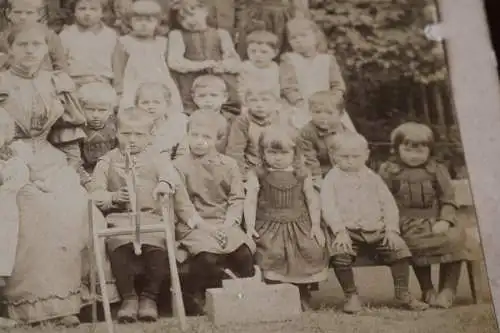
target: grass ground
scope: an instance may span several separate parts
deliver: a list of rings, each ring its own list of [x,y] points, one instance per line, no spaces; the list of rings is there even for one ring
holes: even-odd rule
[[[268,323],[249,325],[234,325],[226,327],[215,327],[204,317],[189,318],[189,333],[256,333],[260,332],[307,333],[347,332],[352,333],[435,333],[499,333],[490,300],[486,304],[473,305],[468,287],[468,280],[464,273],[459,288],[455,308],[448,310],[430,310],[419,313],[415,313],[391,308],[392,294],[392,286],[390,273],[386,267],[371,267],[356,269],[356,277],[361,294],[367,306],[363,312],[355,316],[345,315],[340,311],[342,303],[342,294],[336,280],[332,274],[331,278],[321,286],[320,291],[314,295],[314,306],[320,310],[303,314],[295,320],[281,323]],[[162,332],[181,333],[175,320],[168,318],[164,318],[157,323],[149,324],[117,325],[115,329],[115,333],[158,333]],[[95,328],[90,324],[83,324],[79,328],[71,329],[56,328],[51,326],[28,328],[18,328],[11,331],[13,333],[50,333],[55,332],[78,333],[107,333],[104,324],[98,324]],[[412,275],[411,285],[414,294],[418,296],[418,284]]]

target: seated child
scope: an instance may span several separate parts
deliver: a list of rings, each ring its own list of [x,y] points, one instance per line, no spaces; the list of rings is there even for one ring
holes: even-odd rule
[[[249,277],[254,274],[253,263],[253,254],[255,250],[255,244],[251,238],[244,233],[240,225],[242,221],[244,198],[244,190],[243,185],[236,161],[217,152],[215,145],[220,123],[215,121],[211,113],[197,112],[190,117],[188,125],[188,133],[190,153],[177,159],[174,163],[186,186],[191,200],[204,222],[200,227],[193,229],[182,223],[177,224],[177,234],[181,247],[189,256],[191,284],[186,292],[192,295],[199,309],[193,309],[198,313],[202,311],[205,289],[220,287],[224,276],[224,268],[231,269],[238,277]]]
[[[98,160],[108,152],[116,147],[117,143],[116,138],[116,121],[114,115],[114,111],[118,101],[116,93],[110,84],[98,82],[84,84],[78,91],[78,98],[86,119],[86,125],[84,129],[86,136],[81,143],[82,161],[83,172],[80,173],[86,173],[86,179],[83,183],[90,181],[93,170]]]
[[[6,0],[7,7],[6,10],[7,19],[9,20],[10,25],[7,29],[0,33],[0,52],[4,53],[8,53],[9,43],[6,39],[9,34],[11,29],[17,26],[27,23],[35,23],[41,21],[43,8],[45,5],[45,0]],[[43,63],[42,65],[43,69],[51,71],[54,70],[67,70],[67,61],[60,37],[54,31],[47,28],[44,32],[46,33],[46,38],[48,46],[49,55]],[[4,68],[10,66],[8,61],[4,64]]]
[[[195,112],[202,111],[209,112],[222,115],[225,119],[226,127],[223,132],[223,136],[219,136],[217,149],[220,153],[225,154],[229,132],[233,122],[237,115],[223,107],[228,98],[227,86],[224,80],[217,76],[211,75],[203,75],[196,78],[193,83],[192,90],[192,98],[197,108]]]
[[[200,219],[189,199],[186,190],[173,166],[169,163],[169,158],[148,149],[151,140],[152,120],[136,110],[127,109],[121,113],[118,119],[118,137],[119,147],[109,152],[99,160],[93,175],[93,196],[99,208],[105,213],[109,225],[113,227],[130,227],[129,206],[131,195],[126,187],[125,172],[125,153],[128,149],[135,164],[137,186],[136,191],[141,222],[144,225],[161,223],[162,217],[160,196],[173,194],[173,206],[176,214],[182,223],[186,231],[191,229]],[[155,321],[158,317],[157,302],[161,284],[169,277],[165,239],[162,233],[141,234],[141,244],[142,253],[139,257],[135,255],[132,241],[135,236],[118,236],[109,238],[107,244],[112,270],[116,280],[116,285],[123,301],[118,313],[118,321],[123,322],[133,322],[138,318],[144,321]],[[136,278],[142,273],[146,281],[139,295],[134,285]]]
[[[237,117],[231,127],[225,154],[237,160],[244,182],[246,179],[247,173],[249,170],[261,165],[261,152],[259,149],[259,139],[261,134],[265,129],[274,124],[280,124],[285,128],[287,124],[291,131],[293,127],[283,115],[279,97],[274,89],[267,87],[258,88],[255,86],[246,91],[244,98],[244,103],[248,107],[248,111]]]
[[[158,82],[166,85],[171,93],[172,102],[176,109],[182,110],[181,96],[173,79],[166,61],[167,47],[169,43],[166,37],[159,35],[159,27],[162,16],[162,10],[159,4],[152,0],[138,0],[132,4],[126,18],[131,30],[127,35],[120,37],[115,49],[113,57],[114,85],[117,92],[121,97],[120,106],[122,110],[134,106],[134,100],[138,86],[145,82]]]
[[[135,101],[136,106],[146,111],[153,118],[155,123],[153,131],[153,139],[152,146],[160,152],[168,154],[172,160],[187,153],[187,141],[186,137],[187,127],[187,116],[176,109],[172,102],[171,94],[166,85],[159,83],[143,83],[137,89]]]
[[[300,131],[298,143],[304,158],[306,166],[311,172],[316,188],[321,188],[321,182],[333,165],[327,148],[326,141],[329,138],[347,130],[341,121],[344,107],[344,99],[341,94],[333,94],[327,90],[313,94],[310,98],[309,103],[311,121],[304,126]]]
[[[256,262],[262,270],[265,279],[271,282],[295,283],[299,288],[303,310],[310,310],[310,284],[326,280],[328,268],[328,257],[324,234],[320,227],[321,219],[320,205],[318,193],[314,190],[312,179],[302,164],[293,132],[278,125],[272,125],[264,129],[260,137],[258,149],[263,154],[263,163],[249,172],[244,210],[245,223],[249,236],[256,236],[257,240]]]
[[[321,202],[323,218],[333,234],[334,241],[330,244],[331,261],[336,275],[346,297],[344,308],[345,313],[356,313],[362,310],[354,279],[352,266],[357,256],[360,252],[372,255],[390,266],[394,282],[396,302],[410,310],[426,310],[428,305],[415,299],[408,290],[409,278],[409,261],[411,254],[400,234],[398,209],[395,201],[382,179],[365,165],[369,155],[368,142],[358,133],[347,132],[329,139],[328,147],[335,165],[328,173],[321,189]]]
[[[280,65],[280,82],[282,94],[285,98],[296,110],[299,128],[303,126],[309,120],[308,105],[309,98],[316,92],[329,90],[333,93],[341,95],[345,94],[345,84],[337,61],[333,55],[327,52],[325,36],[321,30],[313,21],[302,18],[297,18],[287,22],[287,34],[290,45],[292,48],[292,52],[282,54]],[[343,112],[342,117],[342,123],[348,128],[353,131],[355,130],[351,120],[347,112]]]
[[[280,96],[280,85],[279,66],[273,60],[277,55],[278,50],[277,48],[278,40],[277,36],[270,32],[263,30],[256,30],[248,35],[247,40],[248,45],[247,50],[248,60],[244,61],[238,77],[238,88],[240,101],[245,105],[245,95],[247,90],[251,87],[261,87],[273,91],[276,96]]]
[[[431,129],[426,125],[412,122],[408,122],[397,127],[391,134],[391,143],[394,156],[382,165],[379,172],[393,194],[399,206],[401,233],[412,253],[413,267],[422,291],[422,298],[428,305],[444,308],[448,308],[452,306],[461,272],[462,260],[475,259],[473,249],[466,246],[466,235],[464,227],[456,219],[456,209],[454,188],[449,174],[445,166],[433,159],[434,137]],[[431,267],[432,263],[441,263],[440,269],[439,294],[437,296],[431,277]]]
[[[73,15],[75,23],[64,28],[60,35],[61,40],[68,60],[68,70],[69,74],[77,86],[94,81],[100,81],[112,84],[113,80],[112,58],[114,50],[118,40],[118,34],[103,23],[103,16],[104,2],[101,0],[77,0],[72,2],[70,9]]]
[[[214,28],[208,25],[207,20],[209,13],[209,5],[202,0],[183,0],[178,14],[179,22],[181,26],[181,30],[172,30],[169,35],[168,64],[176,77],[185,111],[189,116],[196,108],[191,95],[194,80],[201,75],[210,74],[219,76],[227,83],[228,97],[224,107],[239,113],[240,109],[237,89],[236,74],[240,71],[241,61],[235,50],[231,36],[226,30]]]

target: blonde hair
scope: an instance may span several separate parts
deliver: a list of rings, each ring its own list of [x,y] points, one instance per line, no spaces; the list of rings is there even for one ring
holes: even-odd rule
[[[150,89],[153,87],[157,87],[161,90],[163,91],[164,97],[167,104],[171,105],[172,103],[172,96],[171,92],[165,84],[156,82],[144,82],[139,85],[136,91],[135,96],[135,102],[134,100],[135,105],[137,105],[142,92],[145,90]]]
[[[243,95],[245,102],[249,96],[257,95],[261,95],[264,94],[273,96],[276,100],[279,100],[280,98],[279,92],[275,91],[277,90],[272,88],[255,84],[251,84],[253,85],[249,85],[245,90],[244,88]]]
[[[333,154],[346,146],[353,148],[353,147],[358,148],[369,151],[369,146],[368,142],[365,137],[358,133],[349,131],[341,133],[331,136],[326,139],[326,144],[329,154]]]
[[[125,8],[124,18],[123,20],[125,32],[128,33],[132,31],[131,22],[132,17],[139,17],[143,16],[152,17],[156,18],[159,21],[155,30],[155,35],[159,35],[164,32],[162,26],[161,28],[162,19],[164,19],[164,14],[160,5],[156,1],[152,0],[140,0],[133,2],[133,4],[127,8]]]
[[[219,89],[219,91],[223,91],[227,93],[227,86],[224,80],[221,78],[217,76],[213,75],[202,75],[198,77],[197,77],[194,81],[191,88],[192,93],[196,93],[194,92],[199,88],[213,87]]]
[[[79,101],[83,104],[95,102],[100,103],[105,103],[111,107],[117,106],[118,102],[118,97],[116,92],[114,88],[110,84],[102,82],[93,82],[82,85],[78,90],[78,95]]]
[[[431,151],[434,149],[435,140],[433,131],[430,127],[424,124],[415,122],[407,122],[400,125],[393,130],[390,137],[391,143],[391,149],[393,153],[398,152],[399,146],[403,144],[404,145],[423,145],[429,147]]]
[[[187,128],[188,134],[192,128],[196,126],[200,126],[212,130],[218,139],[225,134],[227,127],[227,120],[220,113],[216,113],[211,111],[202,110],[198,110],[193,113],[189,118]]]
[[[124,127],[128,126],[132,128],[138,128],[142,126],[146,127],[148,133],[152,133],[155,124],[153,118],[148,115],[144,110],[136,107],[131,107],[119,111],[117,118],[117,127],[118,133]]]
[[[292,19],[287,23],[286,27],[288,36],[292,36],[294,32],[299,31],[309,30],[313,32],[316,37],[317,47],[318,52],[323,53],[327,53],[328,49],[328,45],[326,37],[324,33],[320,27],[313,21],[309,19],[302,17],[297,17]]]

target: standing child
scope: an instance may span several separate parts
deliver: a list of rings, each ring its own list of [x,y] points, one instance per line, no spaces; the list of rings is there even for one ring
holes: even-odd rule
[[[247,50],[248,60],[244,61],[238,77],[238,88],[241,100],[244,106],[245,99],[244,97],[248,89],[252,87],[264,87],[269,90],[273,91],[276,96],[280,96],[280,81],[279,66],[272,60],[277,56],[278,50],[278,40],[277,36],[270,32],[263,30],[256,30],[248,35],[247,40],[248,45]]]
[[[68,61],[68,68],[69,74],[76,84],[78,86],[95,81],[100,81],[112,84],[113,80],[112,56],[118,40],[118,34],[102,22],[103,16],[104,0],[76,0],[71,3],[70,9],[74,17],[74,24],[65,27],[60,34],[63,46],[65,50]]]
[[[211,75],[203,75],[196,78],[193,83],[192,90],[192,98],[197,108],[196,113],[201,111],[213,114],[217,121],[226,123],[225,125],[220,131],[218,135],[217,149],[220,153],[225,154],[230,129],[237,115],[233,111],[224,108],[224,103],[227,101],[228,97],[227,85],[223,79],[217,76]],[[216,113],[219,116],[215,116]]]
[[[345,313],[357,313],[363,309],[357,293],[357,289],[354,280],[352,265],[360,252],[374,256],[390,266],[395,288],[396,302],[410,310],[425,310],[429,306],[413,298],[408,289],[409,281],[409,261],[411,254],[407,246],[400,235],[398,209],[393,197],[382,179],[365,165],[369,155],[368,144],[364,137],[356,133],[348,132],[329,139],[328,147],[335,165],[328,173],[321,189],[321,202],[323,218],[333,234],[334,240],[330,245],[331,259],[335,273],[346,297],[344,308]]]
[[[138,88],[136,95],[135,102],[136,106],[146,111],[154,119],[153,140],[152,144],[157,151],[168,154],[172,160],[187,153],[187,141],[186,137],[187,127],[187,116],[175,109],[172,103],[172,95],[166,86],[160,83],[143,83]]]
[[[194,223],[200,220],[177,173],[167,158],[148,148],[151,140],[151,132],[153,124],[150,118],[134,109],[126,109],[118,116],[118,135],[119,147],[111,151],[99,160],[93,175],[94,181],[92,194],[101,209],[107,213],[107,223],[113,227],[126,227],[130,223],[128,210],[131,196],[126,186],[125,156],[128,150],[135,166],[137,188],[135,189],[138,200],[138,209],[142,225],[162,223],[162,204],[159,200],[160,196],[173,194],[173,206],[176,214],[186,228],[192,228]],[[138,318],[144,321],[155,321],[158,317],[157,302],[161,284],[168,276],[166,245],[162,233],[141,234],[142,255],[135,255],[131,236],[118,236],[110,238],[107,243],[112,270],[115,277],[118,290],[123,300],[118,316],[119,322],[133,322]],[[145,283],[140,293],[135,288],[136,276],[144,273]]]
[[[165,84],[171,93],[173,104],[177,110],[181,110],[182,106],[179,92],[172,78],[166,61],[167,47],[168,43],[167,38],[158,35],[158,29],[162,13],[161,7],[154,0],[140,0],[133,3],[126,19],[131,28],[131,32],[127,35],[120,38],[114,53],[113,61],[115,84],[115,89],[122,98],[120,106],[121,110],[134,106],[134,100],[138,86],[144,82],[157,82]]]
[[[0,194],[1,230],[0,253],[2,254],[0,258],[0,297],[3,297],[3,288],[14,267],[19,227],[19,211],[16,200],[18,192],[29,180],[29,171],[26,163],[16,151],[15,146],[24,145],[21,141],[14,141],[15,129],[15,123],[5,111],[0,112]],[[0,328],[6,328],[15,326],[17,322],[4,318],[0,318]],[[28,145],[25,149],[30,149]]]
[[[342,124],[341,119],[344,112],[344,99],[340,93],[334,94],[329,91],[315,92],[309,99],[310,115],[311,121],[304,126],[300,131],[298,144],[304,157],[305,165],[310,171],[314,180],[315,187],[320,188],[322,180],[333,165],[327,147],[327,140],[331,137],[346,131],[346,127]]]
[[[182,249],[190,256],[190,276],[192,280],[187,291],[192,294],[195,301],[200,306],[199,313],[204,302],[204,296],[206,289],[220,287],[224,276],[223,268],[228,268],[240,277],[250,277],[253,273],[253,254],[255,250],[255,245],[251,238],[244,233],[240,225],[242,221],[244,198],[244,190],[237,164],[234,160],[217,152],[216,147],[217,134],[220,130],[220,123],[214,119],[214,115],[206,112],[196,112],[190,117],[188,125],[188,133],[190,153],[181,157],[174,162],[187,188],[191,200],[203,220],[194,230],[182,223],[177,224],[177,233]]]
[[[236,75],[239,71],[241,63],[240,59],[235,50],[231,36],[226,30],[214,28],[208,25],[207,18],[210,10],[203,0],[182,0],[178,16],[182,29],[170,31],[169,38],[170,43],[169,47],[168,62],[175,74],[186,113],[191,114],[196,108],[191,95],[193,83],[197,77],[206,74],[213,74],[219,76],[226,82],[228,93],[228,100],[224,108],[235,109],[238,114],[240,110],[237,89]]]
[[[0,52],[7,53],[9,43],[6,38],[12,28],[26,23],[30,24],[38,22],[41,20],[43,11],[45,4],[45,0],[8,0],[6,12],[10,25],[7,29],[0,33]],[[49,50],[48,57],[46,57],[42,66],[46,70],[67,70],[67,63],[65,53],[59,36],[54,31],[47,28],[46,31],[46,37]],[[10,66],[9,60],[4,65],[5,68]]]
[[[292,125],[286,122],[287,118],[282,115],[279,95],[276,94],[276,90],[266,87],[259,88],[255,87],[247,89],[244,98],[244,102],[249,110],[236,118],[231,127],[225,154],[237,160],[244,181],[246,181],[248,171],[262,164],[259,148],[259,138],[264,130],[274,124],[279,124],[284,126],[289,125],[288,131],[292,129]]]
[[[78,91],[78,97],[86,119],[86,125],[84,129],[86,136],[81,144],[83,172],[86,174],[86,183],[90,181],[93,170],[96,165],[97,161],[109,151],[115,148],[117,144],[116,137],[116,125],[113,113],[118,101],[116,93],[111,85],[101,82],[85,83]]]
[[[237,17],[238,51],[242,58],[246,55],[248,44],[248,34],[258,25],[263,24],[265,29],[271,32],[278,37],[277,48],[280,54],[286,49],[286,26],[288,21],[297,16],[306,16],[308,11],[307,1],[301,0],[240,0],[241,4]]]
[[[394,195],[399,206],[401,218],[400,220],[401,232],[413,255],[413,267],[421,288],[423,300],[431,305],[443,308],[448,308],[452,306],[460,276],[462,260],[473,259],[466,246],[466,236],[464,228],[457,220],[455,215],[456,209],[454,188],[449,174],[445,166],[439,163],[432,157],[434,142],[434,137],[432,131],[427,125],[410,122],[401,125],[394,130],[391,135],[391,143],[394,156],[380,167],[380,173]],[[437,296],[431,277],[431,263],[440,262],[440,292]]]
[[[321,217],[318,193],[314,189],[312,179],[301,163],[298,148],[293,137],[286,128],[272,126],[265,129],[261,134],[258,148],[263,162],[261,166],[255,168],[256,172],[250,171],[247,182],[247,191],[244,210],[245,222],[249,236],[257,236],[256,262],[262,270],[265,279],[274,282],[292,283],[299,286],[302,307],[305,311],[310,308],[310,299],[309,284],[327,280],[328,258],[324,234],[320,227]]]
[[[299,128],[308,121],[308,100],[315,92],[331,90],[334,93],[345,94],[345,84],[337,61],[332,54],[327,53],[326,43],[326,39],[323,33],[320,29],[313,21],[302,18],[298,18],[287,22],[288,39],[293,51],[282,55],[280,66],[280,80],[282,94],[288,102],[296,109],[299,114],[297,118],[304,120],[298,124]],[[348,114],[344,112],[342,118],[343,124],[350,129],[355,130]]]

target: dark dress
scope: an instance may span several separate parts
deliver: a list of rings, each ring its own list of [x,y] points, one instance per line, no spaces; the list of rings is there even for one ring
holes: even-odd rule
[[[464,226],[459,223],[456,218],[456,211],[454,187],[447,169],[436,161],[431,160],[422,166],[411,168],[400,163],[389,161],[381,165],[380,174],[387,183],[397,202],[400,212],[400,222],[401,234],[410,249],[415,264],[421,266],[437,263],[453,262],[470,259],[473,254],[467,245],[467,238]],[[448,232],[438,235],[432,232],[433,225],[440,220],[449,221],[452,225]]]
[[[312,225],[303,189],[304,177],[297,177],[293,171],[267,171],[258,177],[260,186],[258,197],[256,221],[255,228],[260,237],[257,242],[256,262],[262,270],[265,278],[270,280],[293,283],[310,283],[326,280],[328,256],[325,247],[321,247],[316,240],[310,238]]]

